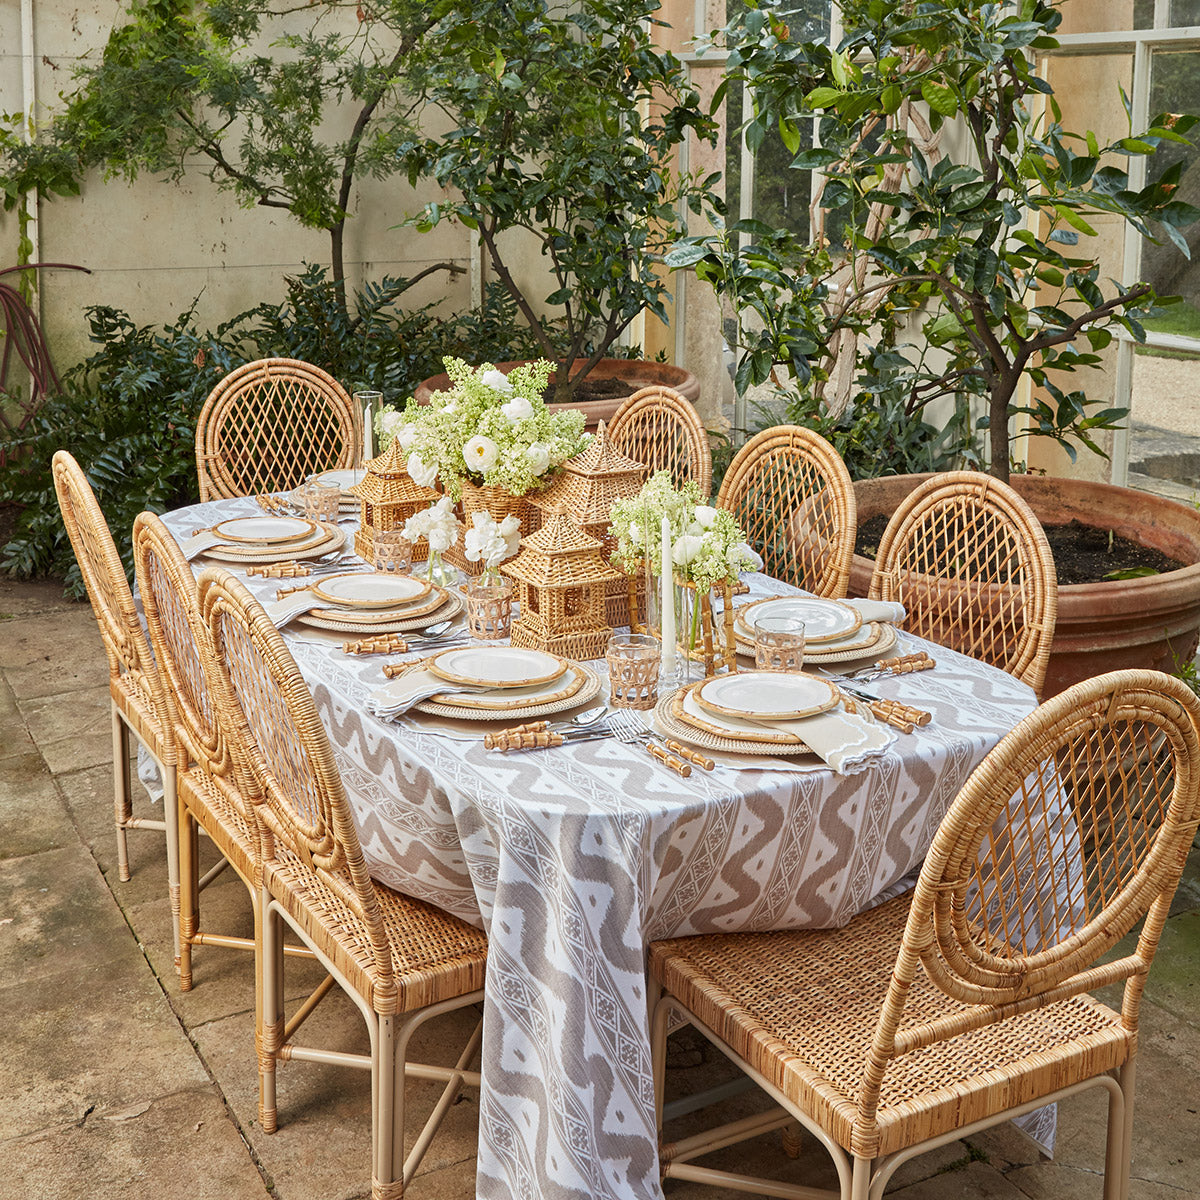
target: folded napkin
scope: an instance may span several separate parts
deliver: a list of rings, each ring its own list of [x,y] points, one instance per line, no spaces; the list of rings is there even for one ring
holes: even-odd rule
[[[846,599],[841,602],[857,611],[865,622],[877,622],[898,624],[906,618],[906,611],[904,606],[898,603],[865,599]]]
[[[272,603],[266,604],[264,608],[277,629],[282,628],[296,617],[319,607],[335,607],[323,601],[310,590],[305,589],[292,594]]]
[[[388,719],[404,713],[416,705],[438,694],[455,694],[493,692],[499,689],[480,686],[466,686],[459,684],[452,684],[437,676],[426,668],[406,672],[386,685],[371,692],[366,700],[366,706],[371,713],[382,719]]]
[[[194,535],[181,544],[181,549],[186,560],[190,561],[199,555],[221,543],[221,538],[211,530],[206,530]]]

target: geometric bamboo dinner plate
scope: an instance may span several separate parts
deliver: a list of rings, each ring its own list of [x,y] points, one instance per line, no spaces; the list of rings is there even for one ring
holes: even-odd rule
[[[662,696],[654,710],[654,723],[658,730],[663,734],[705,749],[748,755],[796,756],[811,753],[810,748],[800,740],[793,744],[772,743],[716,734],[689,724],[677,717],[673,708],[678,698],[678,693]]]
[[[862,625],[854,634],[847,638],[814,645],[806,644],[804,655],[805,661],[821,664],[831,664],[869,656],[877,657],[891,649],[896,640],[896,631],[893,625],[877,622],[870,622]],[[754,643],[737,633],[737,652],[751,658],[755,655]]]
[[[561,678],[568,668],[568,662],[558,656],[537,649],[506,646],[467,645],[445,649],[428,660],[427,667],[432,674],[453,684],[484,686],[492,688],[521,688],[550,683]]]
[[[242,564],[283,561],[301,561],[319,557],[341,549],[345,542],[345,534],[334,525],[318,522],[313,536],[299,541],[276,545],[265,545],[261,544],[238,546],[222,543],[203,551],[201,557],[229,563]]]
[[[672,716],[684,725],[721,737],[779,746],[795,745],[803,741],[798,735],[786,729],[774,727],[746,719],[709,712],[698,703],[695,693],[704,680],[676,691],[671,708]]]
[[[744,639],[753,642],[756,619],[768,617],[788,618],[804,622],[806,646],[847,638],[858,630],[862,623],[862,616],[856,609],[837,601],[813,597],[795,596],[777,596],[750,602],[737,609],[735,616],[735,629]]]
[[[601,678],[586,664],[572,661],[569,670],[580,675],[579,686],[566,698],[548,700],[544,698],[525,698],[524,703],[501,710],[459,707],[430,700],[415,705],[413,711],[435,716],[474,721],[492,720],[521,721],[532,718],[549,716],[576,708],[594,699],[601,691]]]
[[[573,699],[581,689],[585,681],[585,675],[571,664],[560,678],[549,682],[520,688],[504,688],[484,693],[440,693],[430,698],[434,702],[459,710],[466,709],[504,715],[515,709],[524,709],[535,703],[540,705]]]
[[[414,614],[411,609],[401,609],[394,612],[345,612],[340,610],[322,609],[299,614],[294,618],[295,622],[319,629],[355,634],[359,636],[372,636],[383,633],[401,633],[422,630],[431,625],[458,615],[465,606],[465,601],[453,592],[443,592],[440,599],[433,592],[429,602],[440,601],[429,612]]]
[[[286,516],[267,516],[263,515],[228,519],[215,525],[212,530],[222,541],[233,545],[268,546],[311,541],[317,533],[316,523],[306,518]]]
[[[309,589],[318,599],[341,608],[374,610],[403,608],[429,597],[432,585],[429,581],[389,572],[366,573],[362,572],[346,572],[328,576],[309,585]]]
[[[831,710],[841,701],[837,687],[827,680],[797,672],[781,671],[755,671],[714,677],[704,680],[693,693],[700,707],[713,715],[753,722],[792,721],[799,720]]]

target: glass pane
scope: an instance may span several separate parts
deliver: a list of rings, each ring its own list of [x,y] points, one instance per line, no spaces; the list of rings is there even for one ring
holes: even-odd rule
[[[1170,25],[1174,27],[1195,26],[1200,24],[1200,0],[1171,0],[1170,11]]]
[[[1190,500],[1200,486],[1200,408],[1194,401],[1200,375],[1200,354],[1176,345],[1169,347],[1150,345],[1134,347],[1129,448],[1129,484]],[[1200,245],[1200,229],[1183,230],[1193,252],[1191,261],[1164,237],[1161,246],[1146,241],[1142,246],[1140,276],[1153,284],[1160,295],[1181,295],[1182,301],[1166,308],[1163,315],[1147,322],[1148,332],[1195,340],[1200,352],[1200,264],[1196,260]],[[1200,51],[1156,51],[1151,62],[1150,112],[1195,111],[1200,103]],[[1154,173],[1180,159],[1187,163],[1178,196],[1191,204],[1200,201],[1200,171],[1195,162],[1200,153],[1196,147],[1167,144],[1152,159]],[[1176,0],[1175,9],[1187,7],[1200,17],[1196,0],[1183,5]]]
[[[1072,0],[1061,8],[1063,19],[1058,34],[1064,35],[1151,28],[1154,22],[1154,0]],[[1196,0],[1175,0],[1176,3],[1194,3]]]

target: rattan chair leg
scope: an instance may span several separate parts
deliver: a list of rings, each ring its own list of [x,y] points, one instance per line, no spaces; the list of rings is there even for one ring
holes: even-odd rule
[[[278,1127],[276,1068],[284,1034],[284,981],[283,918],[264,892],[260,904],[261,949],[259,1003],[260,1017],[256,1031],[256,1048],[258,1052],[260,1086],[259,1113],[260,1125],[265,1133],[275,1133]]]
[[[164,766],[160,764],[164,788],[163,807],[165,828],[168,884],[173,935],[174,963],[178,973],[181,958],[180,909],[180,869],[177,774],[173,764]]]
[[[1107,1140],[1106,1149],[1104,1200],[1125,1200],[1129,1193],[1136,1058],[1132,1058],[1115,1073],[1118,1089],[1110,1093]]]
[[[197,933],[199,900],[197,860],[198,850],[198,832],[197,823],[182,800],[177,800],[180,885],[180,903],[178,920],[179,938],[178,972],[180,990],[186,992],[192,989],[192,947]]]
[[[791,1159],[799,1158],[803,1144],[803,1130],[798,1122],[793,1121],[781,1130],[781,1144],[784,1154]]]
[[[114,777],[114,813],[117,842],[118,878],[123,882],[129,881],[131,877],[128,851],[127,824],[132,815],[132,804],[131,799],[132,785],[130,763],[131,746],[129,729],[122,717],[116,703],[112,701],[111,708]]]

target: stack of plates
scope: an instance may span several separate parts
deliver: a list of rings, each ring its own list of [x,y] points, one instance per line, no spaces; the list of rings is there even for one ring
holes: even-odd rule
[[[735,631],[739,653],[754,656],[754,624],[761,617],[786,617],[805,622],[805,661],[828,663],[885,653],[895,642],[895,631],[891,625],[875,622],[864,623],[861,616],[853,607],[837,601],[799,596],[773,598],[751,602],[738,608],[735,617]]]
[[[416,710],[434,715],[476,720],[527,718],[547,715],[575,707],[593,699],[600,692],[600,679],[588,666],[535,649],[500,646],[467,646],[446,649],[423,662],[413,663],[412,671],[424,670],[446,682],[448,690],[416,705]],[[481,692],[458,692],[456,686],[489,689]]]
[[[339,509],[344,514],[358,513],[360,500],[348,490],[361,481],[365,473],[364,468],[357,469],[333,469],[309,476],[307,482],[317,482],[329,486],[338,486],[341,490]],[[304,503],[302,488],[298,488],[292,495],[291,499],[302,507]]]
[[[369,636],[422,629],[456,615],[462,610],[462,601],[457,595],[426,580],[384,572],[376,573],[346,572],[321,578],[309,585],[309,591],[329,607],[317,607],[294,618],[299,622],[318,628]]]
[[[205,551],[204,556],[221,561],[244,563],[312,559],[337,550],[344,544],[345,536],[336,526],[291,516],[252,516],[226,520],[213,527],[212,534],[221,539],[220,543]]]
[[[795,722],[835,709],[841,699],[836,687],[829,681],[799,673],[777,672],[748,672],[704,679],[660,700],[654,716],[663,732],[706,748],[752,754],[797,754],[809,751]]]

